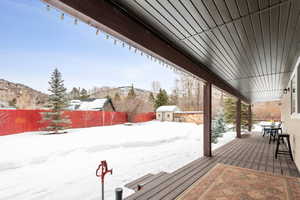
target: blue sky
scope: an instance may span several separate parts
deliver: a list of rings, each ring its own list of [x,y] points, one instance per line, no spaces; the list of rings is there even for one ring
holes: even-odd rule
[[[72,86],[79,87],[91,88],[95,86],[121,86],[134,84],[135,87],[147,89],[151,89],[151,83],[153,80],[161,82],[161,86],[168,90],[172,89],[176,75],[171,71],[145,57],[128,50],[120,45],[114,45],[112,40],[106,40],[103,34],[95,35],[95,29],[79,21],[78,25],[74,25],[74,19],[66,15],[64,20],[60,20],[60,13],[52,9],[49,13],[46,9],[46,5],[38,0],[0,0],[0,6],[1,10],[0,15],[0,77],[13,82],[22,83],[40,91],[47,92],[49,76],[56,66],[62,72],[66,87],[70,90]]]

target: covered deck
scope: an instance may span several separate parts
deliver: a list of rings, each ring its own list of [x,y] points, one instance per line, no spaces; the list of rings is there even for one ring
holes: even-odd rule
[[[122,41],[123,45],[127,44],[129,49],[133,48],[141,54],[159,62],[164,66],[171,67],[205,82],[203,93],[203,108],[204,114],[203,143],[204,156],[171,173],[161,173],[154,177],[148,174],[148,181],[141,190],[125,199],[174,199],[205,174],[218,163],[222,163],[282,175],[299,177],[299,173],[293,161],[288,157],[281,157],[275,159],[275,144],[268,144],[269,140],[254,133],[241,136],[241,102],[248,104],[248,119],[249,131],[251,131],[252,123],[251,104],[255,102],[276,100],[281,99],[288,83],[295,61],[300,54],[300,16],[300,0],[286,0],[262,1],[254,0],[216,1],[212,0],[166,1],[152,0],[154,1],[98,0],[83,1],[75,0],[42,0],[46,3],[96,28],[104,32],[112,37]],[[237,139],[214,151],[211,150],[212,92],[213,87],[218,88],[236,98],[236,125]],[[130,185],[133,189],[140,181],[146,181],[142,179]]]
[[[289,156],[280,156],[276,160],[274,155],[275,153],[276,143],[269,144],[269,137],[262,137],[262,134],[257,132],[251,132],[253,133],[243,134],[241,138],[237,138],[221,147],[213,151],[213,157],[202,157],[194,161],[171,173],[158,176],[145,184],[141,190],[124,199],[129,200],[161,199],[166,200],[175,199],[195,182],[204,175],[218,163],[219,163],[257,170],[279,175],[298,177],[300,177],[300,174],[296,167],[295,163],[291,160]],[[142,183],[146,180],[141,179],[134,184]],[[286,146],[280,145],[284,148]]]

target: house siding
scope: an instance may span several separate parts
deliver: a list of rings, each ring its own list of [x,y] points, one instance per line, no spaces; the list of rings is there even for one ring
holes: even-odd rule
[[[283,122],[283,132],[290,134],[290,140],[293,154],[295,162],[299,171],[300,167],[300,119],[292,118],[290,112],[291,114],[291,104],[290,91],[288,94],[284,94],[282,98],[281,113],[281,119]]]
[[[203,124],[203,113],[174,113],[174,121],[181,122],[186,122],[190,123]]]

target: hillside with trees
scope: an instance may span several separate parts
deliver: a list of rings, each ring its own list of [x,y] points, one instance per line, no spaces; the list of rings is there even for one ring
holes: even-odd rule
[[[40,109],[44,107],[47,99],[48,95],[41,92],[33,89],[25,85],[17,83],[15,83],[2,79],[0,79],[0,107],[9,107],[21,109]]]

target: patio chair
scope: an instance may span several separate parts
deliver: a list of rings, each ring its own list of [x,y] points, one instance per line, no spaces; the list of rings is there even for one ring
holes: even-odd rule
[[[283,138],[279,138],[279,131],[281,135],[282,133],[282,122],[280,121],[278,125],[270,128],[268,128],[269,136],[269,145],[273,139],[274,143],[276,140],[277,138],[278,140]]]

